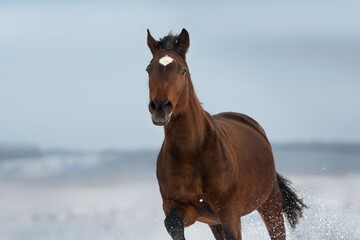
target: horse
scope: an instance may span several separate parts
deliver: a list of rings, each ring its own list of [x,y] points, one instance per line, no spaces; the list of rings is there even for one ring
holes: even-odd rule
[[[149,95],[150,101],[148,106],[153,124],[164,127],[165,137],[157,158],[156,174],[163,203],[163,209],[166,216],[164,222],[166,229],[173,240],[185,240],[184,229],[198,221],[208,224],[216,240],[241,240],[241,217],[257,210],[264,222],[271,239],[281,240],[286,239],[286,235],[283,214],[287,217],[290,226],[294,228],[303,214],[303,209],[307,207],[299,197],[289,181],[276,172],[274,160],[270,143],[263,129],[255,120],[244,114],[232,112],[227,112],[211,115],[204,111],[195,93],[186,59],[186,54],[190,44],[189,33],[184,28],[178,36],[171,33],[156,41],[147,29],[147,44],[152,54],[152,59],[146,69],[149,76]]]

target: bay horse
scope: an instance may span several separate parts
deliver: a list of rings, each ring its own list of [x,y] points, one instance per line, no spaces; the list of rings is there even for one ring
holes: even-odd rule
[[[157,159],[157,177],[163,202],[163,209],[166,216],[164,222],[167,230],[173,240],[185,240],[184,229],[198,221],[208,224],[216,240],[241,240],[241,217],[255,210],[259,212],[265,224],[271,239],[281,240],[286,239],[283,212],[291,227],[295,227],[306,206],[298,196],[288,180],[284,178],[276,172],[271,146],[263,129],[255,120],[243,114],[231,112],[221,113],[213,116],[204,111],[195,93],[186,60],[186,54],[190,44],[189,33],[184,28],[178,36],[171,33],[156,41],[147,29],[147,44],[151,51],[153,57],[146,69],[149,75],[149,93],[150,99],[149,108],[153,124],[164,127],[165,137]]]

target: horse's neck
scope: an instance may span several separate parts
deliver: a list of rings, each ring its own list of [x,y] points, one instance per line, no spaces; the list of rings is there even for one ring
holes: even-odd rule
[[[194,152],[201,147],[209,134],[211,127],[210,120],[206,113],[202,108],[200,103],[197,98],[193,87],[190,81],[188,88],[188,93],[186,105],[186,109],[177,115],[172,117],[169,124],[165,128],[165,143],[166,147],[173,149],[182,153],[189,153]]]

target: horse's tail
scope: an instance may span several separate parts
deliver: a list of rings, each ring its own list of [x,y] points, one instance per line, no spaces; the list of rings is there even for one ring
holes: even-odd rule
[[[290,181],[279,174],[277,172],[277,181],[281,191],[283,200],[283,212],[289,223],[292,228],[295,228],[300,219],[303,215],[303,212],[304,208],[308,208],[308,206],[304,204],[303,199],[300,199],[297,194],[295,190],[291,185]]]

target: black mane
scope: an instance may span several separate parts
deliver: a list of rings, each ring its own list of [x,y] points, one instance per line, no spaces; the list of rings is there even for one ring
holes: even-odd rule
[[[171,30],[171,32],[168,35],[163,37],[164,38],[160,38],[158,42],[160,45],[161,49],[169,50],[173,50],[174,51],[184,58],[185,58],[186,51],[182,48],[182,46],[178,44],[178,36],[180,35],[174,35]]]

